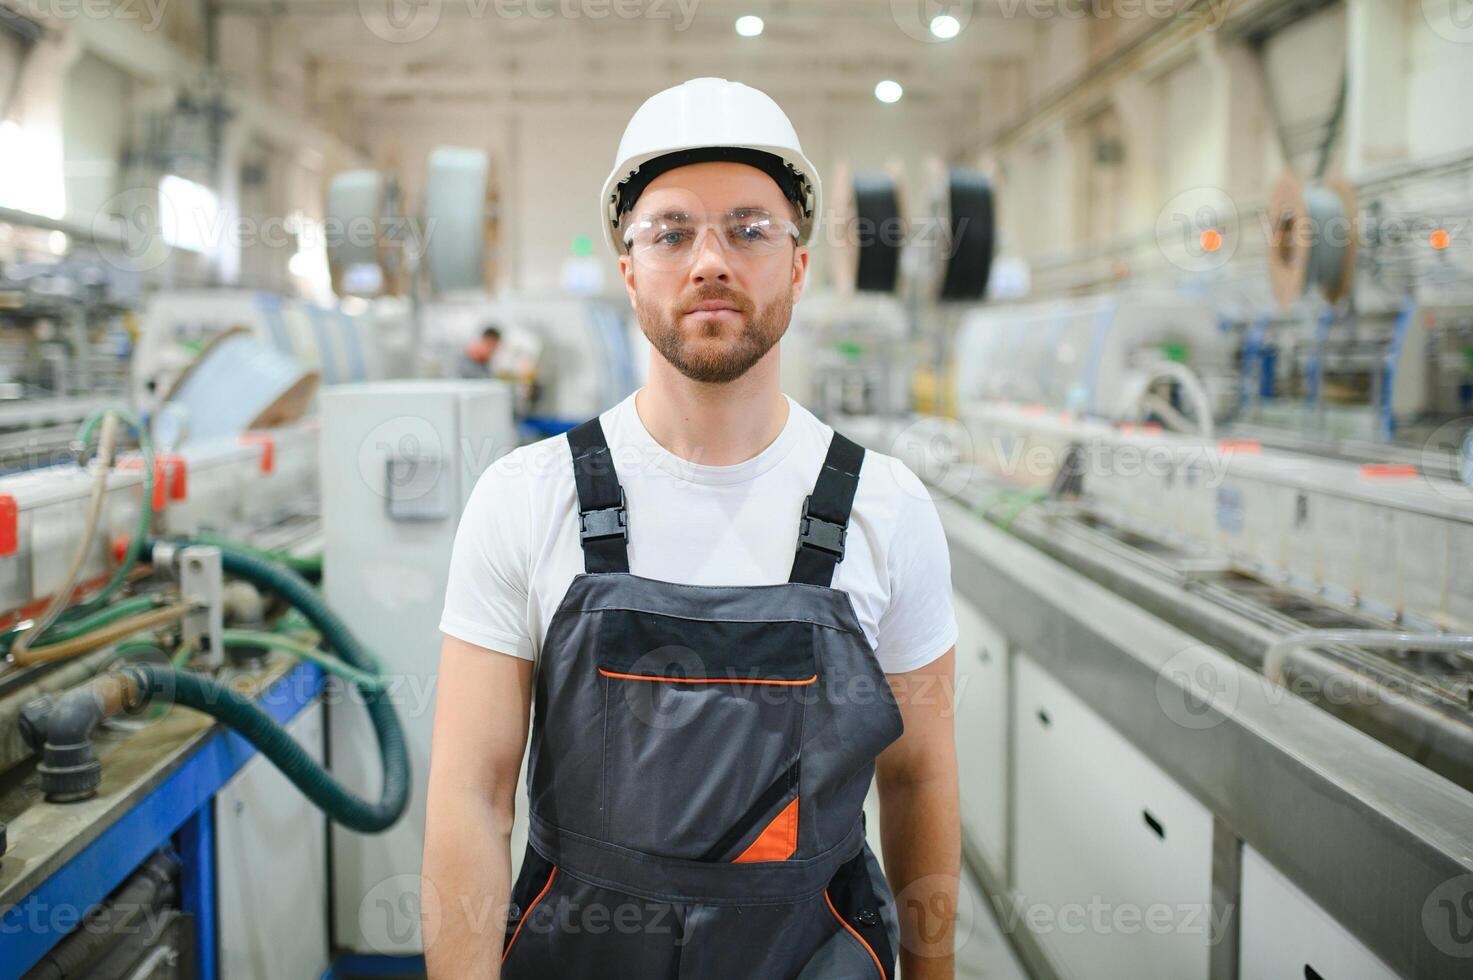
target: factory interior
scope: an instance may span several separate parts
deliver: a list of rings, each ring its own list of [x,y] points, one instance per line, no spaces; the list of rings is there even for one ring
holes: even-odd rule
[[[600,196],[631,116],[654,94],[694,79],[744,82],[782,107],[822,188],[805,285],[780,345],[781,391],[870,453],[894,456],[922,481],[945,533],[958,633],[952,699],[961,812],[953,976],[975,980],[1463,980],[1473,975],[1473,119],[1473,8],[1464,0],[0,0],[0,978],[329,978],[425,976],[421,871],[442,609],[459,518],[482,472],[516,447],[557,438],[648,384],[652,359]],[[515,879],[529,832],[520,794],[511,850]],[[875,959],[868,972],[802,972],[805,977],[908,977]],[[866,833],[882,851],[872,792]],[[607,962],[579,976],[626,977]]]

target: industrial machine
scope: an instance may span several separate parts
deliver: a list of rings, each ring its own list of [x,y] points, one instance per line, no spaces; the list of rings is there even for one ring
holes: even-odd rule
[[[835,417],[835,426],[905,460],[931,487],[949,540],[961,633],[956,711],[961,749],[964,852],[1032,972],[1039,977],[1464,977],[1468,948],[1458,912],[1473,890],[1473,492],[1461,477],[1459,449],[1417,452],[1368,437],[1337,442],[1298,428],[1276,442],[1240,417],[1233,340],[1197,300],[1106,295],[972,312],[957,339],[957,417]],[[1418,400],[1403,416],[1427,426],[1460,397],[1453,313],[1415,314],[1433,329],[1407,345],[1419,366],[1381,363],[1394,400],[1402,377],[1414,377]]]
[[[369,304],[359,300],[356,314],[340,308],[331,309],[272,293],[245,290],[162,290],[151,295],[140,316],[141,327],[136,352],[131,363],[130,391],[134,405],[148,412],[165,402],[187,368],[194,363],[210,341],[231,328],[246,331],[261,344],[318,376],[323,386],[411,375],[409,309],[395,298]]]
[[[36,248],[18,251],[28,257],[0,261],[0,468],[6,471],[47,464],[57,458],[79,421],[96,408],[125,396],[140,285],[138,277],[106,261],[94,251],[76,250],[61,259],[39,245],[62,233],[5,225],[12,213],[0,208],[0,226],[13,238],[30,239]]]
[[[389,944],[371,925],[376,897],[399,902],[416,891],[440,596],[455,522],[479,471],[514,442],[509,389],[488,380],[337,385],[324,398],[324,415],[238,435],[196,436],[162,453],[137,415],[122,409],[96,413],[76,436],[87,466],[68,463],[0,478],[0,542],[9,660],[0,675],[0,909],[0,976],[317,976],[332,964],[333,911],[342,947],[374,953],[417,951],[413,934]],[[145,912],[159,929],[141,938],[135,922]],[[325,520],[319,504],[325,486],[335,502]],[[325,597],[309,583],[325,576]]]

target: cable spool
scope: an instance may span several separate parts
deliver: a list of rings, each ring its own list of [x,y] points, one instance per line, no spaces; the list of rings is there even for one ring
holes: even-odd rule
[[[489,156],[483,151],[456,147],[436,147],[429,156],[425,201],[426,265],[432,292],[439,294],[460,290],[482,290],[495,279],[494,256],[497,227],[496,204],[491,185]]]
[[[995,216],[993,191],[990,179],[979,171],[952,167],[947,171],[944,197],[946,209],[937,213],[945,231],[945,259],[939,285],[939,299],[944,300],[976,301],[985,296],[990,276],[995,247]]]
[[[326,206],[328,258],[333,290],[340,295],[361,292],[354,284],[364,276],[363,268],[370,266],[379,271],[373,277],[382,286],[382,270],[379,251],[381,228],[379,217],[382,212],[384,180],[375,170],[353,170],[337,174],[329,182]]]
[[[902,249],[906,236],[906,224],[901,212],[898,183],[894,175],[881,171],[850,175],[847,165],[840,164],[831,185],[836,189],[832,233],[835,286],[839,293],[850,296],[854,291],[895,293],[900,283]]]
[[[1347,294],[1353,282],[1357,231],[1356,197],[1353,188],[1342,178],[1331,178],[1322,184],[1303,187],[1293,174],[1285,172],[1274,185],[1268,208],[1270,222],[1268,248],[1270,283],[1275,297],[1282,308],[1289,308],[1313,285],[1329,303],[1336,303]]]
[[[344,171],[331,179],[327,193],[326,216],[328,222],[327,249],[333,291],[339,295],[366,295],[399,294],[405,291],[404,226],[401,186],[394,170],[365,170]]]

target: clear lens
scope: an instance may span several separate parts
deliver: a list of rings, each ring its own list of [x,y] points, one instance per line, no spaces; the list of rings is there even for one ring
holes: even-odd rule
[[[698,243],[707,231],[711,231],[731,256],[743,257],[770,255],[783,249],[789,239],[797,240],[800,232],[794,222],[757,209],[737,209],[731,211],[697,214],[676,210],[644,215],[633,219],[625,231],[624,241],[635,260],[659,267],[683,267],[693,260]]]

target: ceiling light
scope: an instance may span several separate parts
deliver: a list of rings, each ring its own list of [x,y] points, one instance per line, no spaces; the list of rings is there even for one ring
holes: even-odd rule
[[[939,39],[946,40],[956,37],[960,31],[961,27],[960,21],[954,16],[947,14],[939,14],[930,21],[930,30],[933,36]]]
[[[755,37],[761,35],[764,29],[764,22],[761,17],[753,15],[745,15],[738,18],[735,23],[736,32],[742,37]]]
[[[883,103],[891,104],[899,101],[904,93],[902,87],[898,82],[886,79],[877,83],[874,90],[875,97]]]

